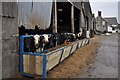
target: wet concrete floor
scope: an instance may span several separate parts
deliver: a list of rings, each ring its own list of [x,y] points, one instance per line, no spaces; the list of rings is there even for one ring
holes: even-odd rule
[[[94,63],[92,64],[91,65],[88,70],[86,69],[85,73],[76,77],[81,78],[118,78],[118,34],[110,34],[112,35],[108,36],[103,35],[99,37],[100,40],[97,53],[96,58]]]

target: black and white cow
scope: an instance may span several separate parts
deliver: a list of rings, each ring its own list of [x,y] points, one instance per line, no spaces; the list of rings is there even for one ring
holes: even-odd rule
[[[49,48],[56,47],[58,45],[65,44],[63,43],[75,41],[75,34],[71,33],[60,33],[62,34],[57,35],[59,34],[53,34],[50,36],[47,35],[49,34],[44,34],[40,36],[40,35],[37,34],[28,38],[26,38],[25,43],[25,47],[26,45],[25,50],[27,52],[38,52],[49,49]]]
[[[76,40],[76,35],[73,33],[67,33],[68,38],[69,42],[72,42]]]
[[[32,36],[34,37],[35,51],[35,52],[39,52],[44,50],[45,45],[49,42],[48,37],[48,35],[46,34],[42,34],[44,35],[40,36],[36,34],[37,35]]]
[[[56,47],[58,44],[58,34],[57,33],[51,34],[51,36],[49,36],[48,40],[49,40],[48,44],[47,42],[44,48],[45,50],[51,48]]]
[[[80,40],[82,35],[82,31],[76,34],[76,39]]]
[[[24,51],[27,52],[39,52],[44,50],[46,46],[47,43],[49,43],[48,36],[47,34],[44,34],[41,36],[37,34],[36,35],[29,37],[25,38],[24,41]]]
[[[58,40],[57,41],[58,45],[65,44],[63,43],[69,42],[69,37],[67,33],[62,33],[58,35]]]

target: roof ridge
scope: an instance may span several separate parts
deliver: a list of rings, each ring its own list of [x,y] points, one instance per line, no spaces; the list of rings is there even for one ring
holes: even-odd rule
[[[117,18],[115,17],[102,17],[105,18]]]

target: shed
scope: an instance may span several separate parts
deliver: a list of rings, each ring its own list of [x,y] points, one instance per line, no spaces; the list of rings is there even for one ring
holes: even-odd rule
[[[104,21],[105,19],[108,23],[108,25],[118,25],[118,23],[116,17],[107,17],[109,18],[104,18]]]

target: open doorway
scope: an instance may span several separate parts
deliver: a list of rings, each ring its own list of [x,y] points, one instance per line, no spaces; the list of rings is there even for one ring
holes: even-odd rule
[[[75,33],[79,33],[80,31],[80,10],[78,8],[74,7],[74,29]]]
[[[67,32],[71,33],[71,4],[68,2],[58,2],[57,5],[57,27],[58,33],[63,33]]]

